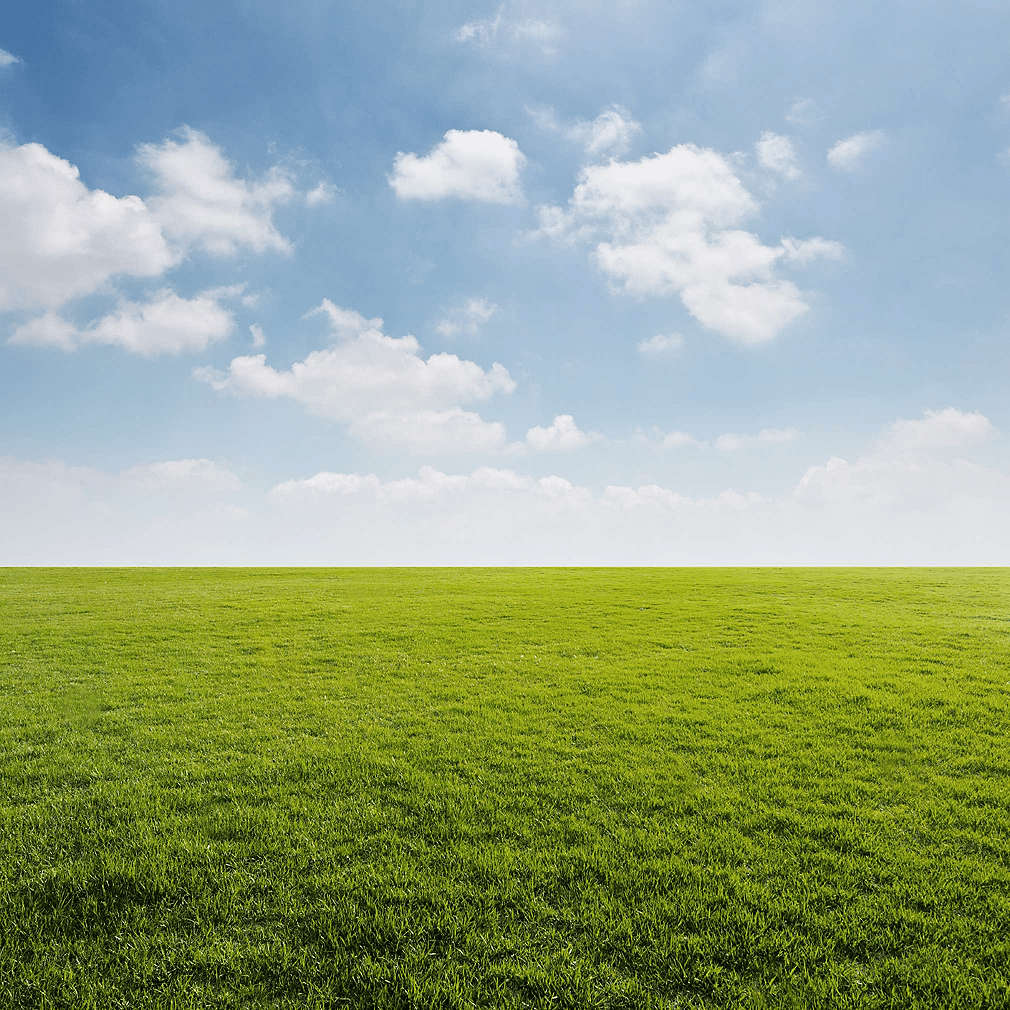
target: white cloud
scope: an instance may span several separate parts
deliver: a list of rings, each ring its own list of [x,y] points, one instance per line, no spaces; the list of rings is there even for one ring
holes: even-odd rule
[[[795,149],[792,142],[788,137],[768,131],[764,131],[755,146],[758,162],[763,168],[787,180],[794,181],[802,176]]]
[[[927,410],[920,419],[900,419],[895,422],[883,438],[882,447],[887,450],[912,452],[962,448],[988,439],[996,431],[990,420],[979,412],[965,412],[952,407],[948,407],[941,410]]]
[[[648,357],[657,357],[666,356],[677,352],[683,347],[684,339],[680,334],[657,334],[639,341],[637,345],[638,352]]]
[[[726,489],[710,499],[708,503],[716,508],[723,509],[730,509],[736,511],[743,511],[766,503],[767,499],[755,492],[740,492],[734,489]]]
[[[249,330],[252,340],[252,346],[255,348],[263,348],[266,344],[266,337],[262,327],[257,324],[250,324]]]
[[[619,289],[636,296],[678,295],[689,312],[704,326],[742,343],[756,344],[769,340],[809,308],[797,285],[775,275],[779,261],[796,261],[795,244],[771,246],[736,226],[756,213],[758,206],[722,154],[692,145],[678,145],[669,151],[630,162],[613,161],[584,168],[567,208],[542,207],[540,234],[557,240],[594,241],[596,263]],[[807,240],[804,249],[809,258],[835,248],[837,244]]]
[[[468,474],[448,474],[428,466],[420,468],[417,477],[383,480],[374,474],[322,472],[308,478],[283,481],[269,492],[275,500],[317,504],[330,500],[358,499],[379,504],[444,503],[451,500],[461,507],[474,507],[480,499],[494,501],[520,521],[526,509],[535,508],[537,504],[581,509],[589,513],[606,514],[615,508],[622,510],[648,508],[668,511],[689,508],[693,509],[738,510],[760,504],[763,500],[759,495],[728,490],[710,498],[692,498],[654,484],[636,486],[608,485],[600,493],[555,474],[538,478],[507,469],[479,468]]]
[[[605,502],[627,510],[636,510],[645,508],[671,511],[685,509],[730,510],[739,511],[764,503],[765,499],[753,492],[741,493],[730,488],[711,498],[692,498],[654,484],[635,487],[616,485],[607,486],[602,497]]]
[[[16,328],[9,339],[10,344],[29,346],[47,346],[69,351],[75,349],[79,342],[79,332],[76,326],[55,312],[48,312],[43,315],[32,319]]]
[[[204,458],[189,458],[138,465],[122,471],[121,478],[124,482],[152,490],[164,490],[185,486],[225,492],[238,491],[243,483],[232,470],[212,460]]]
[[[335,305],[330,299],[324,298],[320,305],[307,312],[304,318],[310,318],[317,315],[322,315],[326,317],[335,336],[339,338],[353,338],[370,331],[382,331],[383,321],[380,317],[367,318],[355,310]]]
[[[400,199],[436,200],[454,198],[504,204],[519,202],[522,198],[519,176],[526,160],[515,141],[492,130],[448,130],[441,141],[426,155],[398,152],[388,181]]]
[[[428,500],[465,489],[471,482],[467,476],[446,474],[429,466],[420,468],[418,476],[382,482],[375,474],[365,474],[322,472],[303,480],[289,480],[276,485],[270,492],[274,497],[284,499],[325,496],[364,496],[374,500],[402,502],[414,500]]]
[[[426,465],[420,469],[417,476],[384,481],[374,474],[362,474],[323,472],[306,479],[285,481],[275,486],[270,493],[275,499],[317,502],[328,497],[348,498],[358,497],[381,504],[406,504],[454,499],[458,502],[471,501],[477,496],[490,497],[501,501],[503,496],[516,496],[554,504],[575,505],[590,501],[593,497],[590,491],[556,475],[538,478],[520,474],[513,470],[481,467],[468,474],[448,474]]]
[[[1004,475],[963,458],[963,452],[985,441],[996,432],[990,420],[979,412],[966,412],[950,407],[940,410],[927,410],[919,419],[899,419],[889,426],[870,451],[852,461],[837,456],[807,470],[796,486],[795,496],[807,504],[927,508],[957,500],[982,500],[1006,497],[1010,490],[1010,480]]]
[[[325,180],[320,182],[305,194],[305,201],[308,206],[313,207],[322,205],[333,202],[336,196],[337,191],[335,186],[331,183]]]
[[[654,484],[637,486],[609,485],[605,488],[604,497],[607,502],[623,509],[635,509],[643,507],[658,507],[668,509],[675,509],[692,504],[690,499],[671,490]]]
[[[262,180],[252,181],[236,176],[234,167],[205,134],[183,126],[177,133],[179,139],[167,139],[160,144],[144,144],[138,148],[137,159],[153,176],[158,191],[147,202],[163,226],[165,233],[184,247],[197,246],[215,255],[229,256],[246,247],[255,251],[291,252],[290,243],[275,227],[271,216],[276,206],[290,200],[295,194],[294,186],[284,171],[275,167]]]
[[[564,245],[571,245],[578,241],[587,241],[593,236],[593,228],[586,224],[577,222],[574,216],[564,208],[554,205],[542,205],[537,208],[538,227],[527,234],[530,239],[546,238]]]
[[[967,412],[949,407],[941,410],[927,410],[920,419],[899,419],[889,426],[867,452],[851,460],[836,456],[808,469],[796,485],[795,498],[808,505],[845,507],[855,505],[876,509],[910,508],[916,510],[946,507],[956,501],[983,501],[1005,497],[1010,489],[1010,480],[1004,475],[963,458],[963,453],[989,439],[996,431],[991,421],[980,412]]]
[[[361,553],[360,540],[383,545],[379,552],[385,558],[437,559],[573,561],[670,561],[713,544],[726,548],[727,533],[735,536],[736,524],[748,525],[766,504],[758,496],[731,490],[708,498],[693,498],[657,484],[630,486],[611,484],[598,491],[557,474],[539,477],[511,470],[482,467],[468,473],[448,473],[424,466],[414,477],[385,479],[374,473],[325,472],[280,483],[269,493],[280,525],[298,528],[358,529],[358,557],[371,557]]]
[[[665,221],[671,213],[709,222],[716,227],[726,227],[756,210],[755,201],[744,188],[726,160],[715,151],[687,144],[675,146],[664,154],[654,154],[635,161],[589,166],[584,168],[572,199],[572,210],[587,216],[608,218],[619,212],[625,216],[619,223],[630,227],[638,224],[641,217]]]
[[[278,497],[283,497],[309,494],[347,496],[359,494],[363,492],[377,493],[383,484],[375,474],[336,473],[324,471],[304,479],[292,479],[279,483],[272,488],[271,494]]]
[[[293,399],[314,413],[347,424],[353,434],[368,441],[395,444],[409,449],[490,450],[504,446],[505,427],[464,409],[462,405],[486,400],[498,393],[511,393],[516,386],[505,367],[495,362],[489,370],[453,354],[439,353],[424,359],[415,336],[392,338],[382,332],[382,319],[368,319],[353,310],[341,308],[326,300],[310,314],[323,314],[329,319],[336,343],[280,370],[268,365],[264,353],[233,358],[226,373],[201,367],[194,374],[217,390],[243,395]]]
[[[372,444],[394,446],[416,454],[452,451],[498,453],[506,444],[506,431],[503,423],[484,420],[479,414],[457,407],[436,410],[384,411],[369,412],[351,421],[351,431],[359,438]]]
[[[76,167],[35,143],[14,147],[0,145],[0,287],[0,310],[43,308],[54,309],[73,298],[98,291],[116,276],[156,277],[176,263],[178,255],[170,249],[160,225],[143,200],[136,196],[116,197],[82,184]]]
[[[503,23],[503,9],[499,8],[493,17],[482,19],[477,19],[463,24],[455,32],[455,40],[459,42],[470,42],[484,46],[490,45],[497,39]]]
[[[495,315],[499,307],[485,298],[473,297],[468,299],[461,305],[453,309],[435,325],[436,332],[443,336],[450,338],[463,334],[473,336]]]
[[[830,148],[827,154],[827,160],[830,165],[837,170],[850,172],[855,171],[862,167],[868,157],[883,145],[886,135],[880,130],[860,132],[838,141]]]
[[[144,302],[121,301],[117,309],[81,330],[57,314],[48,313],[17,328],[9,340],[15,344],[49,346],[71,352],[83,344],[117,345],[130,352],[146,356],[202,351],[209,345],[230,335],[234,328],[234,316],[219,301],[234,291],[218,289],[204,292],[190,299],[182,298],[169,289],[163,289]]]
[[[705,444],[688,433],[681,431],[672,431],[662,435],[660,444],[664,448],[700,447]]]
[[[541,129],[559,134],[572,141],[581,145],[590,158],[597,158],[604,155],[613,156],[625,154],[635,137],[641,132],[641,126],[626,108],[615,104],[606,108],[592,120],[581,120],[567,124],[561,122],[551,107],[530,107],[526,110]]]
[[[819,237],[801,240],[790,237],[784,237],[781,241],[781,247],[783,259],[797,264],[804,265],[819,259],[840,261],[845,255],[845,248],[841,243]]]
[[[882,468],[879,463],[868,461],[851,464],[842,457],[830,457],[826,463],[808,468],[796,486],[795,493],[798,499],[809,504],[830,504],[861,499],[867,501],[882,500],[878,489],[874,489],[875,477],[879,476]],[[883,468],[883,474],[888,477],[893,467],[889,464]]]
[[[791,124],[798,127],[809,126],[819,118],[817,104],[811,99],[805,98],[794,101],[787,112],[785,118]]]
[[[781,444],[793,441],[798,437],[798,431],[794,428],[777,429],[773,428],[766,428],[752,435],[729,433],[718,436],[714,443],[716,449],[725,452],[730,452],[773,444]]]
[[[599,435],[582,431],[576,424],[572,415],[562,414],[555,417],[550,426],[533,426],[526,433],[526,445],[531,449],[544,452],[557,451],[567,451],[582,448],[599,439]]]
[[[479,499],[495,501],[518,521],[526,508],[535,508],[537,503],[568,508],[576,507],[588,514],[606,515],[614,510],[647,509],[670,511],[685,509],[721,511],[727,509],[737,511],[761,504],[765,500],[753,492],[743,493],[731,489],[709,498],[693,498],[655,484],[635,486],[607,485],[600,493],[555,474],[538,478],[507,469],[479,468],[468,474],[448,474],[426,465],[417,476],[384,481],[375,474],[320,472],[309,478],[288,480],[277,484],[269,493],[274,500],[319,504],[327,500],[356,498],[380,504],[442,503],[453,501],[459,506],[475,507]]]
[[[22,461],[0,456],[0,469],[5,487],[31,488],[42,496],[54,499],[83,497],[91,494],[128,491],[161,492],[187,489],[194,493],[238,491],[242,486],[241,480],[229,467],[208,458],[185,458],[140,464],[115,472],[109,472],[90,467],[70,466],[56,461],[40,462]]]
[[[553,21],[542,18],[522,18],[515,21],[511,28],[511,34],[514,40],[521,43],[529,43],[537,46],[546,55],[553,55],[557,50],[557,45],[564,33],[560,25]]]
[[[146,463],[113,472],[56,461],[28,461],[0,457],[0,553],[8,563],[93,564],[190,561],[211,562],[234,550],[235,537],[248,517],[237,497],[244,491],[241,479],[227,466],[206,458],[187,458]]]
[[[34,309],[54,310],[76,298],[109,290],[112,282],[121,277],[155,278],[177,265],[194,246],[219,254],[230,254],[242,249],[288,251],[291,246],[272,224],[272,209],[294,195],[293,185],[283,172],[276,168],[256,183],[238,177],[219,149],[205,135],[183,127],[178,138],[139,147],[138,159],[152,174],[156,192],[146,200],[134,195],[118,197],[83,184],[77,167],[38,144],[0,145],[0,311]],[[59,327],[51,320],[34,327],[54,334]]]
[[[6,50],[0,49],[0,68],[5,68],[22,62],[20,58]]]
[[[587,154],[591,156],[624,154],[637,134],[641,132],[641,125],[633,119],[628,110],[618,105],[614,105],[601,112],[593,121],[576,123],[571,129],[572,135],[584,145]]]
[[[684,448],[709,449],[713,448],[721,452],[733,452],[794,441],[800,433],[794,428],[765,428],[754,434],[725,433],[717,437],[710,442],[696,437],[688,432],[677,430],[664,432],[656,427],[647,432],[639,430],[638,439],[644,443],[666,449],[679,449]]]
[[[865,510],[876,512],[878,517],[890,514],[918,518],[920,513],[966,505],[972,510],[992,504],[1004,513],[1010,502],[1010,479],[1007,475],[965,459],[949,459],[933,457],[893,457],[871,454],[851,461],[834,456],[824,464],[810,467],[797,484],[794,493],[796,500],[806,505],[824,508],[861,509],[857,520],[862,523]],[[950,542],[963,542],[965,530],[948,523],[933,530],[928,538],[920,538],[915,548],[919,558],[935,555],[937,548]],[[996,530],[991,528],[977,531],[984,539],[994,540]],[[844,515],[849,523],[856,517],[850,512]],[[913,553],[905,559],[916,559]],[[987,554],[991,561],[996,555]]]
[[[836,456],[807,470],[794,487],[773,499],[735,488],[701,496],[653,482],[584,486],[556,473],[545,476],[487,467],[452,474],[427,465],[405,477],[327,470],[306,478],[281,481],[266,495],[244,487],[229,466],[199,457],[146,463],[113,473],[53,461],[32,462],[0,458],[0,555],[11,563],[189,562],[194,563],[611,563],[1006,563],[1010,558],[1010,475],[968,459],[992,428],[970,411],[937,423],[940,410],[909,422],[929,422],[924,429],[892,424],[866,453],[849,461]]]
[[[535,45],[547,56],[556,52],[556,45],[564,33],[556,22],[543,18],[518,15],[510,12],[503,3],[492,16],[467,22],[460,26],[454,34],[455,41],[462,43],[470,43],[486,48],[503,43]]]

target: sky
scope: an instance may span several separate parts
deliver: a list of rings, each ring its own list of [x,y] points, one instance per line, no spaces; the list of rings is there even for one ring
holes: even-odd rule
[[[829,4],[796,0],[700,4],[650,0],[460,3],[44,1],[9,7],[0,21],[0,564],[1010,563],[1010,402],[1010,214],[1010,6],[1002,2]]]

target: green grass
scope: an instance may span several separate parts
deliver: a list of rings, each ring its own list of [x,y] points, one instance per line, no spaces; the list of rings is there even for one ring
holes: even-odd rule
[[[1010,572],[983,570],[12,570],[0,571],[0,1007],[657,1007],[998,1007],[1010,1004]]]

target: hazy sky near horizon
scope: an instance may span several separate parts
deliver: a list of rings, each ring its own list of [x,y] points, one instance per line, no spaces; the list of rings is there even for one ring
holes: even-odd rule
[[[0,563],[1009,562],[1010,214],[1010,6],[1003,3],[847,3],[506,2],[498,5],[310,2],[41,2],[5,11],[0,40]]]

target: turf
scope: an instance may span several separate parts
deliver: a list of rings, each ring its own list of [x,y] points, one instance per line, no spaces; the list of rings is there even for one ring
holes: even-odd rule
[[[82,1007],[831,1007],[998,1007],[1010,1004],[1010,714],[1010,573],[994,570],[10,570],[0,571],[0,1007]]]

